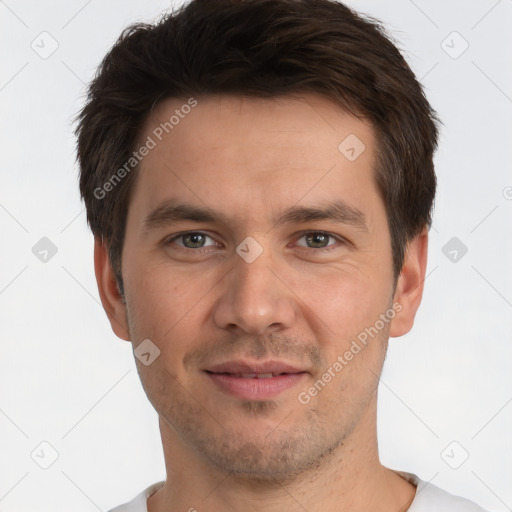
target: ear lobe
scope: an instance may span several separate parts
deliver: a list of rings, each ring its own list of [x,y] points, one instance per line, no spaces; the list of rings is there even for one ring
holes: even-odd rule
[[[95,237],[94,256],[95,274],[100,297],[102,304],[111,324],[112,329],[117,336],[123,340],[130,341],[130,336],[127,322],[126,307],[118,288],[117,284],[110,262],[107,249],[105,245],[99,238]]]
[[[390,337],[399,337],[409,332],[413,325],[416,312],[421,302],[423,292],[426,268],[427,264],[428,242],[428,232],[426,226],[421,232],[407,244],[402,271],[398,279],[394,297],[394,303],[399,303],[402,308],[392,321],[390,331]]]

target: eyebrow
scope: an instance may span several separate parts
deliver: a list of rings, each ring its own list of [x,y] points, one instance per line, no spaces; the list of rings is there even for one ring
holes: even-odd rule
[[[292,206],[273,218],[273,225],[296,224],[322,220],[333,221],[337,223],[352,225],[364,231],[368,231],[365,216],[361,211],[340,200],[338,200],[321,207]],[[225,214],[207,207],[202,207],[168,200],[163,202],[146,217],[143,224],[145,230],[153,230],[180,221],[187,221],[230,225],[230,220]]]

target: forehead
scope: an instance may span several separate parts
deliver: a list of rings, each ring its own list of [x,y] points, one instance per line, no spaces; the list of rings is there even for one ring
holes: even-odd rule
[[[268,99],[239,96],[212,95],[203,97],[169,99],[158,104],[148,117],[139,137],[140,145],[150,142],[151,149],[139,164],[139,172],[132,201],[146,211],[172,195],[202,206],[221,206],[235,214],[250,215],[267,206],[280,209],[300,201],[304,204],[330,200],[337,195],[348,203],[359,203],[369,196],[376,196],[373,172],[375,145],[373,130],[369,123],[353,116],[328,99],[313,93],[298,97],[286,96]]]

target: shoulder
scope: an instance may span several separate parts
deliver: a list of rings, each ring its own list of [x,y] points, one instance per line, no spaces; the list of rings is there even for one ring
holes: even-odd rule
[[[147,499],[156,492],[164,485],[164,481],[153,484],[150,486],[136,496],[130,501],[114,508],[108,512],[147,512]]]
[[[487,512],[481,507],[467,499],[453,495],[429,483],[421,480],[415,475],[409,473],[397,472],[402,477],[417,487],[416,495],[410,507],[407,512]]]

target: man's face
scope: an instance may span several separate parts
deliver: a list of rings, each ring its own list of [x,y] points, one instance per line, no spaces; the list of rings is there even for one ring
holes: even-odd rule
[[[125,287],[127,327],[135,348],[147,338],[160,349],[160,356],[147,366],[137,361],[142,383],[167,432],[167,440],[185,447],[203,461],[225,471],[258,476],[289,476],[312,466],[355,432],[371,432],[378,381],[384,358],[393,310],[393,281],[391,246],[384,204],[376,187],[373,170],[377,144],[370,125],[350,115],[325,98],[309,93],[301,99],[288,97],[269,100],[228,96],[197,97],[197,105],[159,141],[154,130],[167,121],[187,100],[166,100],[149,117],[139,139],[144,144],[149,135],[157,144],[143,160],[130,202],[122,260],[122,274]],[[171,206],[209,209],[223,220],[178,218]],[[331,210],[337,216],[308,215],[304,209]]]

